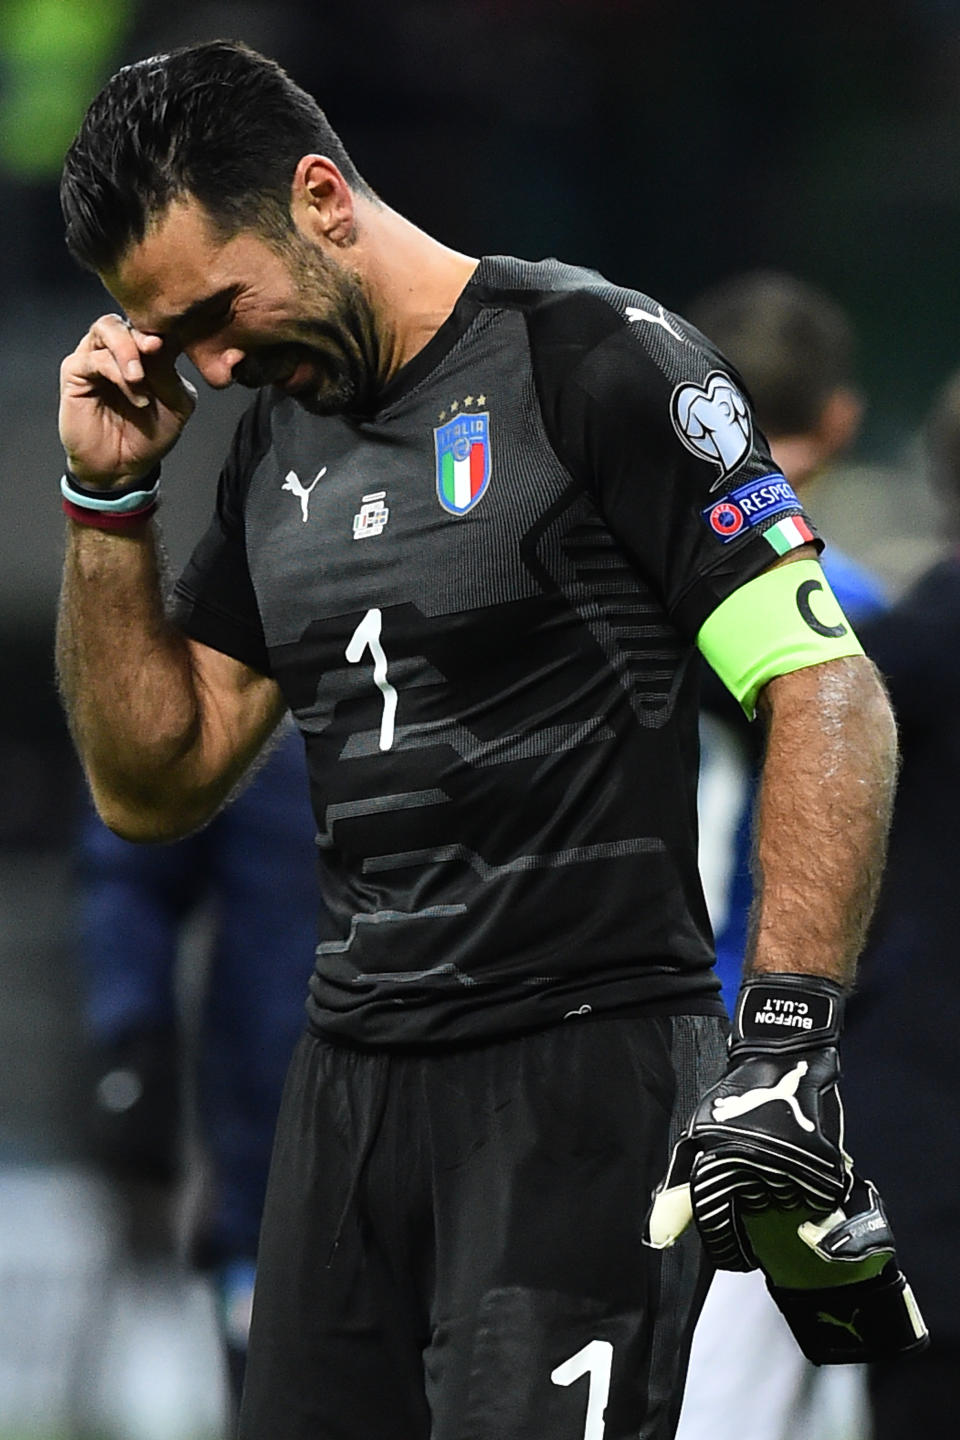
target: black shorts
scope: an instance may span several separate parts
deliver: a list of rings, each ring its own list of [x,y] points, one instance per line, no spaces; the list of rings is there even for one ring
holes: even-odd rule
[[[724,1068],[726,1022],[713,1016],[579,1018],[534,1035],[447,1053],[360,1053],[305,1035],[294,1056],[281,1110],[263,1224],[240,1434],[243,1440],[663,1440],[674,1434],[692,1330],[710,1278],[698,1239],[690,1232],[669,1251],[655,1252],[640,1242],[649,1197],[698,1096]]]

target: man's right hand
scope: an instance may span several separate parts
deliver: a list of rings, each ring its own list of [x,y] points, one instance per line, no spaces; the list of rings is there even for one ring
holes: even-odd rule
[[[169,345],[161,336],[137,331],[115,313],[100,317],[61,366],[60,436],[71,472],[86,486],[113,488],[148,474],[174,445],[196,404],[196,389],[178,373]]]

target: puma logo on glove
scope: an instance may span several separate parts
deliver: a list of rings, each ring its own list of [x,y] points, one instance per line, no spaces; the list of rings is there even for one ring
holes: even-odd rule
[[[713,1119],[723,1122],[750,1112],[773,1101],[784,1101],[791,1109],[799,1127],[809,1133],[815,1132],[815,1124],[802,1114],[795,1096],[801,1080],[806,1074],[809,1067],[806,1061],[799,1061],[795,1067],[790,1071],[774,1086],[749,1090],[739,1095],[728,1095],[715,1098],[713,1105]]]

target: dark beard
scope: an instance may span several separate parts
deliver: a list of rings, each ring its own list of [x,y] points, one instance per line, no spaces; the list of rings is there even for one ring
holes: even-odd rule
[[[311,263],[295,265],[306,305],[311,303],[321,288],[327,304],[324,316],[307,314],[295,324],[304,340],[263,346],[245,356],[233,369],[233,380],[252,389],[285,382],[303,361],[309,361],[315,372],[309,383],[291,394],[309,412],[320,415],[345,414],[369,415],[375,408],[375,398],[382,384],[379,339],[373,310],[358,281],[329,265],[320,270],[312,256]]]

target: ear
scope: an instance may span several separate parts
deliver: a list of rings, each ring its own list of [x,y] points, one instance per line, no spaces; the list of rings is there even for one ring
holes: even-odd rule
[[[338,247],[351,244],[355,236],[355,198],[343,175],[332,161],[321,155],[309,154],[302,157],[297,165],[291,188],[291,214],[298,230],[315,243],[326,241]]]

